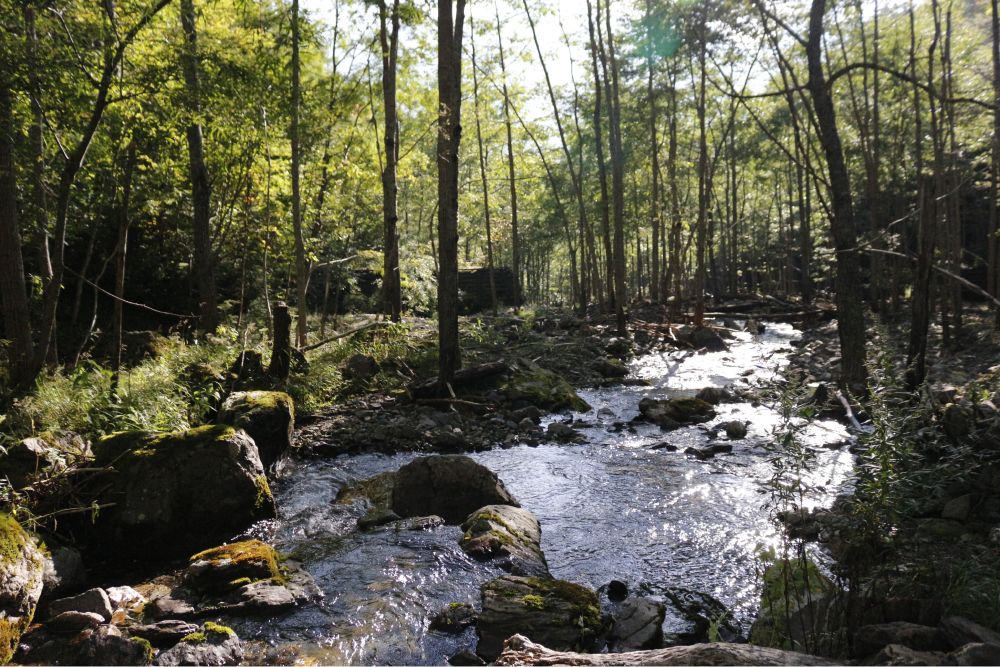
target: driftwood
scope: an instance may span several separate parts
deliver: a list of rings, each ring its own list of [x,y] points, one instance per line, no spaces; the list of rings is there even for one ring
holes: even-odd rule
[[[452,388],[460,388],[505,373],[508,369],[508,363],[501,361],[487,363],[457,371],[450,383]],[[411,394],[416,397],[434,397],[437,392],[438,378],[435,376],[410,387]]]
[[[806,654],[744,644],[710,643],[614,654],[586,654],[552,651],[520,635],[515,635],[504,642],[504,651],[496,661],[495,665],[592,665],[596,666],[669,665],[719,666],[726,665],[746,666],[753,665],[783,666],[788,665],[824,666],[841,664]]]

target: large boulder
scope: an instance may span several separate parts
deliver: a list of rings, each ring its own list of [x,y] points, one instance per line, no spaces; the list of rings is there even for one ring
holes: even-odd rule
[[[540,546],[541,532],[539,523],[532,513],[528,510],[507,505],[489,505],[478,510],[470,515],[461,526],[465,532],[459,544],[464,552],[478,561],[492,561],[504,570],[518,576],[551,578],[545,558]]]
[[[86,581],[86,570],[79,551],[69,547],[63,547],[52,550],[51,555],[46,561],[43,577],[44,586],[43,595],[50,599],[55,596],[62,595],[82,588]]]
[[[231,538],[257,521],[275,517],[276,508],[255,444],[249,436],[228,426],[219,425],[171,433],[125,432],[103,437],[95,447],[96,467],[112,466],[120,473],[107,478],[112,484],[100,497],[101,504],[115,503],[99,515],[95,533],[102,547],[147,557],[168,557]]]
[[[112,604],[106,590],[99,588],[94,588],[76,596],[53,601],[49,605],[49,615],[54,618],[65,612],[94,613],[100,617],[99,622],[110,622],[113,614]]]
[[[864,625],[856,631],[854,637],[854,645],[855,653],[861,656],[871,655],[890,645],[901,645],[913,650],[922,652],[935,651],[946,651],[949,647],[943,634],[936,628],[901,621],[891,623]]]
[[[286,454],[291,445],[294,429],[294,405],[290,396],[283,392],[259,391],[233,393],[225,402],[219,416],[219,422],[245,431],[253,440],[257,447],[261,463],[265,470],[272,470]]]
[[[0,664],[6,664],[12,657],[17,648],[20,637],[32,622],[37,604],[43,589],[43,575],[45,560],[32,539],[13,518],[0,512]]]
[[[716,412],[711,404],[698,398],[654,399],[649,397],[645,397],[639,401],[639,413],[647,420],[663,425],[671,425],[696,421],[703,421],[716,417]]]
[[[448,524],[460,524],[474,511],[487,505],[519,505],[495,473],[466,456],[458,455],[441,455],[418,458],[400,468],[396,473],[392,493],[392,510],[401,517],[411,517],[435,515],[444,518]]]
[[[625,652],[660,648],[663,643],[662,625],[667,611],[663,604],[647,598],[628,598],[620,604],[613,615],[614,622],[611,634],[612,650],[619,652]]]
[[[570,384],[561,376],[546,370],[531,361],[524,359],[518,359],[513,366],[510,380],[507,389],[507,396],[512,400],[526,400],[539,407],[552,410],[570,409],[579,412],[588,412],[592,407],[579,396]]]
[[[573,583],[553,579],[529,578],[506,575],[485,583],[480,587],[482,606],[477,627],[478,642],[477,653],[487,661],[494,661],[503,650],[504,640],[516,634],[522,634],[534,641],[556,650],[576,650],[585,652],[590,649],[602,626],[599,603],[596,593],[589,589]]]

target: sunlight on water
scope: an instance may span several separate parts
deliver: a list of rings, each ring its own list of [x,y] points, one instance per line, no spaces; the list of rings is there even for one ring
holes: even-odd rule
[[[634,374],[652,381],[653,387],[620,387],[579,392],[595,410],[573,418],[585,420],[586,444],[525,446],[473,454],[473,458],[495,471],[524,507],[533,512],[542,525],[542,546],[554,576],[596,588],[614,579],[626,581],[634,592],[644,583],[655,587],[677,586],[710,593],[727,605],[746,630],[757,605],[753,555],[759,545],[773,545],[777,535],[763,508],[759,484],[772,474],[763,445],[781,420],[771,409],[742,403],[719,405],[717,418],[707,424],[666,433],[647,423],[628,427],[641,397],[690,395],[703,387],[743,383],[745,370],[755,370],[750,379],[770,377],[781,366],[794,330],[786,325],[772,325],[762,337],[739,333],[731,351],[704,354],[678,353],[648,355],[632,363]],[[353,529],[364,508],[330,504],[344,482],[397,468],[415,457],[411,453],[393,456],[369,455],[295,464],[275,489],[281,514],[274,536],[281,550],[298,554],[327,595],[325,600],[269,621],[237,621],[241,635],[285,647],[283,662],[302,664],[443,664],[447,655],[476,644],[473,629],[457,637],[426,631],[432,614],[453,601],[479,605],[479,586],[501,571],[468,559],[457,546],[462,531],[450,525],[427,532],[383,530],[361,535]],[[806,444],[817,449],[817,463],[810,480],[828,491],[818,502],[830,503],[850,470],[853,457],[845,450],[823,450],[823,443],[843,441],[847,433],[836,423],[824,422],[806,431]],[[733,452],[700,462],[682,452],[688,446],[706,446],[711,425],[735,419],[749,422],[748,438],[733,443]],[[687,622],[668,613],[665,631],[683,630]],[[677,451],[647,448],[664,440],[678,447]],[[595,416],[600,408],[609,408],[615,417]]]

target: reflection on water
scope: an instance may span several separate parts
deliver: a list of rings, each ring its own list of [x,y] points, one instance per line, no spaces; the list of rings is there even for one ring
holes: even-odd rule
[[[733,443],[735,451],[700,462],[682,453],[686,447],[706,444],[706,428],[692,427],[666,433],[649,424],[617,432],[612,422],[626,422],[636,415],[640,397],[674,395],[739,382],[749,368],[758,377],[771,375],[784,360],[780,351],[795,334],[789,326],[776,325],[756,339],[742,333],[730,352],[657,354],[636,360],[633,371],[655,386],[600,389],[580,393],[596,410],[586,415],[586,445],[523,447],[472,454],[476,460],[497,472],[508,488],[542,523],[542,546],[554,576],[596,588],[615,578],[628,582],[633,591],[642,583],[685,587],[710,593],[733,610],[735,620],[746,628],[753,616],[756,594],[752,558],[757,545],[775,539],[756,485],[772,473],[761,445],[779,421],[770,409],[742,404],[719,405],[715,423],[736,419],[750,422],[748,438]],[[469,560],[457,546],[461,531],[449,525],[429,532],[384,530],[360,535],[353,528],[364,508],[329,504],[345,481],[397,468],[415,457],[412,453],[392,456],[368,455],[295,465],[275,488],[280,514],[273,536],[281,550],[296,552],[328,596],[320,605],[310,605],[274,620],[236,622],[243,636],[285,647],[283,659],[304,664],[444,664],[447,655],[475,644],[474,630],[457,637],[426,631],[429,617],[450,602],[468,602],[478,607],[480,584],[500,574],[498,569]],[[829,489],[829,501],[849,470],[853,459],[846,451],[820,450],[812,481]],[[811,446],[844,439],[844,431],[827,422],[806,433]],[[683,620],[667,616],[665,631],[683,630]],[[674,452],[647,447],[664,439],[680,449]]]

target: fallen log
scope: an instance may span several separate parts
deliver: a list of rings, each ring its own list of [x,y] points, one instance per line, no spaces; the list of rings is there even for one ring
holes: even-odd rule
[[[305,346],[299,349],[300,352],[307,352],[318,348],[329,343],[346,337],[356,333],[376,327],[383,326],[388,326],[389,323],[384,321],[375,321],[349,330],[335,335],[311,345]]]
[[[450,383],[453,388],[460,388],[505,373],[508,369],[507,362],[497,361],[483,364],[466,369],[462,369],[456,372]],[[419,398],[428,398],[433,397],[437,394],[438,377],[434,376],[409,388],[412,395]]]
[[[791,665],[824,666],[842,664],[806,654],[744,644],[710,643],[614,654],[585,654],[554,651],[533,642],[521,635],[515,635],[505,641],[503,652],[496,661],[495,665],[591,665],[595,666],[670,665],[718,666],[725,665],[744,666],[755,665],[780,666]]]

